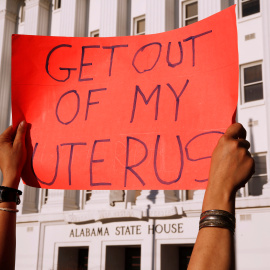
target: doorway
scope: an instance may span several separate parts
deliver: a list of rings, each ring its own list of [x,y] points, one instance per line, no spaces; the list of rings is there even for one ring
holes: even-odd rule
[[[59,247],[58,254],[58,261],[57,270],[87,270],[88,268],[88,260],[89,248],[87,247],[75,246],[77,247],[72,246],[74,247]]]
[[[187,269],[191,255],[193,249],[193,245],[189,245],[169,244],[164,244],[162,245],[161,246],[161,270],[168,270],[166,269],[175,270],[187,270]]]
[[[105,269],[108,270],[140,270],[141,268],[141,247],[139,246],[107,246],[106,249],[106,265]]]

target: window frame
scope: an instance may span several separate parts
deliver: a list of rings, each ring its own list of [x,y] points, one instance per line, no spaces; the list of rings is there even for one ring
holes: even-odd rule
[[[261,2],[262,1],[258,0],[259,1],[259,5],[260,11],[246,16],[243,16],[242,13],[243,13],[242,4],[243,3],[250,1],[251,0],[238,0],[238,13],[239,19],[246,19],[251,17],[252,16],[259,16],[257,15],[261,13]]]
[[[144,31],[145,32],[137,32],[138,28],[137,26],[139,25],[137,23],[142,20],[144,20],[145,22],[145,26],[146,26],[146,22],[146,20],[145,15],[143,15],[133,18],[133,35],[145,35],[146,33],[146,27],[145,28]]]
[[[19,23],[22,24],[25,22],[25,7],[26,5],[24,0],[20,7],[19,14],[20,14]]]
[[[46,205],[49,197],[49,189],[37,189],[36,195],[38,199],[37,204],[37,208],[38,212],[41,212],[43,206]]]
[[[225,0],[220,0],[221,10],[223,10],[235,4],[235,0],[227,0],[223,1]],[[232,2],[234,3],[231,3]]]
[[[81,209],[85,209],[85,206],[90,203],[92,196],[92,194],[93,190],[82,190],[80,194],[81,196],[80,205],[81,203],[80,207]],[[87,195],[90,194],[91,194],[88,200],[87,199]]]
[[[100,34],[99,29],[95,30],[90,32],[90,37],[99,37]],[[97,35],[99,36],[96,36]]]
[[[61,4],[62,4],[61,0],[54,0],[54,10],[58,10],[61,9]]]
[[[266,173],[262,174],[256,174],[256,171],[253,175],[249,181],[253,178],[256,177],[262,177],[266,176],[266,178],[268,174],[267,165],[267,161],[268,157],[267,152],[257,152],[259,153],[254,153],[253,152],[252,157],[257,156],[265,156],[266,158],[266,164],[265,162],[266,168]],[[243,189],[244,192],[243,192],[244,197],[254,197],[263,196],[261,195],[249,195],[249,187],[248,183],[249,183],[248,181]]]
[[[242,108],[245,108],[254,106],[263,105],[265,101],[264,79],[264,68],[262,60],[260,60],[258,61],[240,65],[240,103]],[[245,102],[245,94],[244,87],[248,85],[256,84],[257,83],[262,83],[262,88],[263,98],[261,99],[256,100],[247,102]],[[245,69],[250,67],[257,66],[257,65],[261,65],[262,80],[261,81],[257,81],[249,84],[244,84],[244,71]]]
[[[188,26],[187,24],[186,26],[186,21],[192,19],[197,18],[197,23],[199,20],[199,2],[196,0],[188,0],[190,1],[186,1],[182,2],[182,27]],[[196,2],[198,7],[198,11],[196,16],[188,17],[187,19],[186,14],[186,6],[191,4]]]

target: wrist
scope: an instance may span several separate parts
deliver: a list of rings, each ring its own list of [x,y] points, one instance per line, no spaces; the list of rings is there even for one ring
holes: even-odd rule
[[[227,191],[223,188],[224,189],[219,189],[216,187],[208,186],[205,195],[203,203],[202,211],[212,210],[214,209],[223,210],[228,212],[234,215],[235,211],[235,193]]]
[[[18,189],[20,178],[21,177],[3,177],[2,187],[3,186],[11,188]]]

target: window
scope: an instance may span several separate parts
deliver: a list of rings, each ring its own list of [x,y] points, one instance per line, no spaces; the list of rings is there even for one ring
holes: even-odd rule
[[[99,30],[94,30],[96,31],[92,31],[90,34],[90,37],[99,37]]]
[[[240,18],[245,17],[250,15],[255,14],[260,12],[260,0],[240,0],[239,3],[239,16]]]
[[[145,35],[145,16],[139,16],[141,17],[134,18],[134,29],[133,34],[136,35]]]
[[[85,202],[90,201],[91,196],[92,194],[92,190],[86,190],[85,193]]]
[[[25,20],[25,3],[24,1],[22,5],[21,4],[19,15],[20,13],[20,23],[23,23]]]
[[[43,189],[42,192],[42,205],[46,204],[48,200],[49,190],[47,189]]]
[[[233,5],[234,5],[234,0],[221,0],[221,10],[223,10]]]
[[[61,0],[55,0],[54,3],[54,7],[55,11],[56,9],[60,9],[61,7]]]
[[[257,196],[262,195],[263,185],[267,183],[267,168],[266,163],[267,165],[266,153],[263,153],[259,154],[253,154],[253,158],[255,162],[255,172],[251,179],[249,180],[248,185],[248,195],[251,196]]]
[[[185,26],[189,25],[198,21],[198,2],[196,1],[185,1],[187,2],[183,2],[183,26]]]
[[[263,90],[262,69],[262,64],[258,63],[257,64],[253,64],[245,65],[241,67],[241,80],[242,104],[263,99]]]

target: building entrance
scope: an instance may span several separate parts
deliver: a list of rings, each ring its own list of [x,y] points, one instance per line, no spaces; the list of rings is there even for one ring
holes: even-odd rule
[[[193,248],[193,245],[188,245],[168,244],[165,244],[161,245],[161,270],[168,270],[166,269],[175,270],[187,270],[188,265]]]
[[[58,263],[57,270],[87,270],[88,268],[88,258],[89,248],[87,247],[59,247],[58,254]]]
[[[141,268],[141,247],[139,246],[107,246],[106,251],[106,270],[140,270]]]

